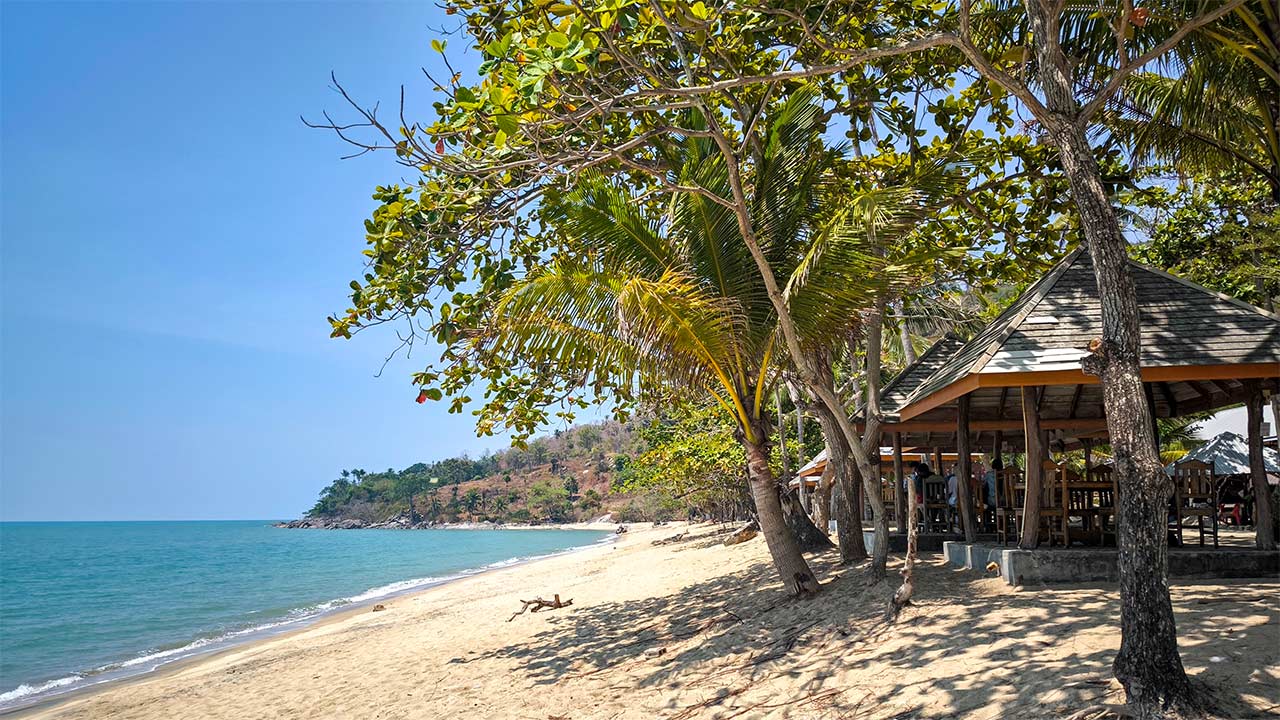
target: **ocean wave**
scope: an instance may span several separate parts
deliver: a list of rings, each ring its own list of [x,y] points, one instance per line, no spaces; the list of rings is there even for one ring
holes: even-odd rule
[[[525,563],[566,554],[616,540],[615,536],[609,535],[590,545],[575,546],[555,552],[538,555],[512,557],[444,576],[429,576],[398,581],[374,587],[360,593],[294,609],[274,620],[198,638],[180,646],[153,650],[129,659],[100,666],[87,671],[35,684],[24,683],[13,689],[0,694],[0,710],[7,711],[42,699],[91,685],[149,672],[169,663],[238,644],[250,640],[273,635],[308,624],[331,612],[424,589],[451,581]]]
[[[0,705],[23,699],[35,695],[43,694],[54,690],[72,685],[83,679],[83,675],[72,675],[36,685],[22,684],[12,690],[0,694]]]

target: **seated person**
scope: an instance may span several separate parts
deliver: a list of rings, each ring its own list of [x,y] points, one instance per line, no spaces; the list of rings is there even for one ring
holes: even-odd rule
[[[912,463],[912,469],[911,480],[914,485],[917,502],[923,502],[925,480],[933,476],[932,471],[926,462],[919,461]]]
[[[1003,470],[1003,463],[1001,458],[998,456],[991,461],[991,468],[983,475],[984,497],[984,502],[986,509],[996,509],[997,497],[996,487],[997,485],[999,472]]]

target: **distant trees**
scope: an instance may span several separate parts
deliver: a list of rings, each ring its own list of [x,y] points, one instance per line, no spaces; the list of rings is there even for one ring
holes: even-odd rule
[[[570,494],[565,487],[550,480],[543,480],[537,482],[530,487],[528,493],[528,505],[530,512],[534,513],[535,517],[550,522],[565,522],[569,517],[572,506],[569,499]]]
[[[530,449],[514,448],[483,455],[478,459],[460,456],[429,463],[419,462],[398,471],[393,469],[371,473],[358,469],[341,471],[338,478],[322,489],[308,516],[353,517],[378,522],[407,511],[429,521],[451,521],[463,518],[521,522],[534,518],[558,522],[574,519],[572,502],[567,507],[539,496],[548,505],[530,514],[516,514],[527,501],[513,488],[513,473],[546,473],[534,461],[540,455],[552,462],[554,483],[560,487],[567,501],[578,498],[582,483],[569,465],[587,465],[605,474],[615,472],[612,463],[602,462],[604,445],[632,451],[644,442],[629,424],[608,422],[572,427],[530,443]],[[585,512],[601,508],[603,499],[599,492],[590,489],[577,509]],[[459,493],[459,485],[489,478],[501,484],[470,487]],[[623,466],[631,459],[629,454],[618,454]],[[448,501],[441,500],[440,491],[447,488]]]

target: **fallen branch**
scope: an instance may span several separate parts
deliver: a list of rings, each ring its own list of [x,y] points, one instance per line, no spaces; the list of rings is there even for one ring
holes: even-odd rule
[[[683,532],[663,539],[653,541],[651,545],[658,546],[665,545],[679,542],[689,533]]]
[[[572,599],[561,601],[559,594],[555,594],[553,600],[549,601],[541,598],[537,598],[533,600],[521,600],[523,606],[521,610],[515,613],[506,622],[510,622],[520,615],[527,611],[536,613],[541,610],[552,609],[558,609],[572,605],[573,601]]]

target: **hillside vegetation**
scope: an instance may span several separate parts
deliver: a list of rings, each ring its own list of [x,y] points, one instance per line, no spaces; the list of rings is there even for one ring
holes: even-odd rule
[[[461,456],[430,463],[417,463],[398,471],[342,470],[340,477],[324,488],[306,518],[319,521],[355,521],[364,525],[398,521],[402,524],[491,522],[508,523],[574,522],[588,520],[612,512],[639,520],[658,515],[656,504],[640,494],[620,491],[634,460],[643,452],[645,444],[633,424],[605,422],[570,428],[529,442],[527,448],[513,448],[475,458]]]

